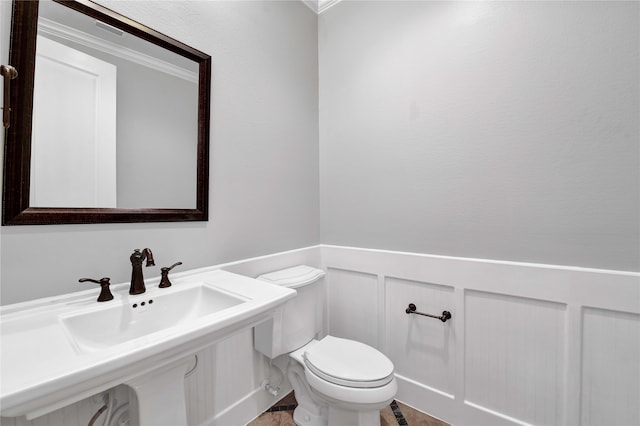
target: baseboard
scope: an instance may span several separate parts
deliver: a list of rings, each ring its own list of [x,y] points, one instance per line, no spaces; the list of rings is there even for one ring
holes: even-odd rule
[[[397,400],[420,411],[424,412],[432,417],[440,419],[448,419],[450,411],[453,411],[454,400],[454,396],[430,387],[406,377],[396,374],[396,379],[398,383],[398,392],[396,396]]]

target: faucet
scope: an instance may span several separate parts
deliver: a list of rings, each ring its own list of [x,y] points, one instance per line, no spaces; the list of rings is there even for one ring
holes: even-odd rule
[[[171,286],[172,285],[168,277],[168,273],[175,267],[179,265],[182,265],[182,262],[177,262],[172,265],[173,266],[167,267],[162,267],[161,270],[161,281],[159,285],[159,288],[166,288]]]
[[[110,284],[110,277],[105,277],[98,280],[87,278],[83,278],[79,279],[79,282],[91,282],[96,283],[101,285],[101,290],[99,295],[97,299],[98,302],[103,302],[108,301],[113,299],[114,297],[109,288]]]
[[[146,267],[155,266],[152,251],[148,248],[146,248],[141,251],[140,249],[135,249],[133,254],[129,257],[132,265],[132,270],[131,283],[129,293],[133,295],[143,293],[146,291],[142,269],[142,263],[146,258]]]

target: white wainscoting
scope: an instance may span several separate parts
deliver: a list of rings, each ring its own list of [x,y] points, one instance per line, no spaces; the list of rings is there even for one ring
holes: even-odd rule
[[[332,246],[321,246],[322,265],[327,270],[328,328],[330,334],[360,340],[379,348],[393,360],[400,386],[397,399],[452,424],[461,425],[552,425],[640,425],[640,274],[569,267],[446,257]],[[404,313],[409,303],[414,303],[420,311],[439,315],[446,309],[454,316],[449,322]]]
[[[528,424],[601,425],[640,425],[640,274],[543,265],[458,258],[332,246],[317,246],[216,266],[227,270],[254,277],[263,273],[299,264],[325,268],[327,296],[325,327],[333,335],[360,340],[380,349],[394,361],[400,386],[397,399],[454,425],[524,425]],[[252,332],[247,329],[198,353],[198,366],[186,380],[189,425],[243,425],[278,400],[260,387],[269,374],[268,360],[253,350]],[[99,397],[93,397],[27,422],[24,418],[1,418],[1,426],[84,426],[103,403]],[[436,314],[448,309],[454,317],[446,322],[404,313],[409,302],[417,305],[419,311]],[[115,391],[120,405],[128,399],[123,385]],[[285,382],[280,397],[290,390]]]

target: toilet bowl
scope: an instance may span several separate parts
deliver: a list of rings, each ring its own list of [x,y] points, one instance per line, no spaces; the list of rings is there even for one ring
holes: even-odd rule
[[[284,354],[289,359],[284,363],[274,363],[285,373],[293,387],[298,406],[294,412],[294,421],[301,426],[342,426],[351,425],[374,426],[379,425],[381,409],[388,405],[396,395],[397,389],[393,363],[377,349],[357,341],[330,336],[315,340],[320,330],[323,294],[321,290],[324,271],[306,266],[298,266],[257,277],[263,280],[293,288],[298,292],[297,297],[286,303],[281,313],[277,313],[274,319],[255,328],[254,343],[257,350],[273,359]]]
[[[289,354],[291,361],[287,373],[297,397],[301,386],[309,395],[309,400],[303,399],[294,413],[294,419],[297,424],[306,426],[325,425],[379,425],[379,412],[392,401],[397,392],[397,384],[393,371],[393,364],[388,358],[374,348],[359,342],[326,335],[321,341],[313,340],[303,347]],[[310,413],[323,412],[323,418],[312,422]]]

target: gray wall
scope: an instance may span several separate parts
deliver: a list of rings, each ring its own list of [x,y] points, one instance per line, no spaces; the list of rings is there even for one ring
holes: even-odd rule
[[[111,276],[116,283],[129,279],[128,256],[133,248],[152,247],[159,265],[146,271],[149,276],[158,275],[159,267],[181,259],[186,269],[316,244],[325,243],[438,254],[639,271],[639,233],[639,31],[638,2],[342,2],[317,18],[299,1],[224,2],[114,2],[103,3],[213,56],[211,218],[207,223],[3,227],[0,231],[2,304],[78,290],[77,278]],[[10,1],[0,0],[2,63],[8,56]],[[318,126],[318,69],[320,74],[320,130]]]
[[[223,1],[209,2],[162,1],[158,2],[99,2],[213,56],[212,94],[210,221],[196,223],[76,225],[1,227],[1,303],[5,304],[85,289],[77,278],[110,276],[113,282],[124,282],[130,278],[129,256],[134,248],[151,247],[158,266],[144,270],[148,276],[159,276],[159,268],[181,260],[187,269],[317,244],[319,240],[318,165],[317,18],[303,3],[290,1],[248,2]],[[10,26],[10,1],[1,0],[1,63],[7,63]]]
[[[337,4],[319,17],[321,224],[322,243],[447,255],[638,271],[640,267],[639,206],[639,116],[639,2],[441,2],[354,1]]]
[[[191,82],[127,61],[113,61],[118,66],[117,165],[117,206],[121,208],[192,208],[196,207],[198,87],[197,83]]]

